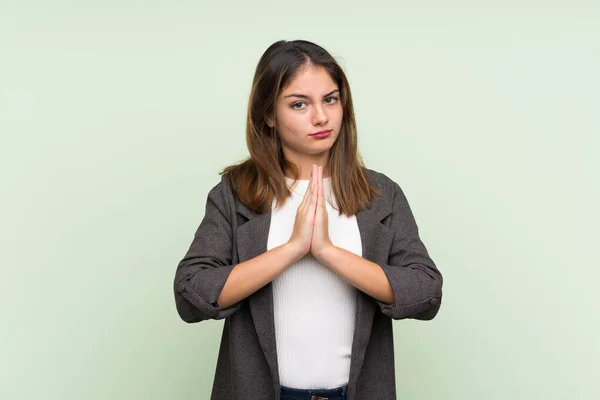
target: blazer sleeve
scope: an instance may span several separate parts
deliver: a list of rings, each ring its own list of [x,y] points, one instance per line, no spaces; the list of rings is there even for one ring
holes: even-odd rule
[[[382,313],[396,320],[410,318],[420,320],[430,320],[434,318],[441,306],[443,277],[433,261],[429,256],[427,249],[420,239],[416,222],[406,197],[398,184],[394,181],[393,202],[393,209],[388,226],[394,231],[394,237],[387,264],[380,264],[388,279],[394,291],[394,304],[387,304],[377,300],[376,301]]]
[[[232,200],[228,195],[228,186],[223,179],[208,192],[205,210],[205,214],[195,234],[189,249],[177,267],[174,282],[174,290],[177,311],[182,319],[188,323],[197,322],[209,319],[223,319],[237,311],[241,305],[241,301],[226,308],[220,307],[217,300],[232,270],[236,266],[232,262],[232,237],[234,233],[230,221],[229,207],[233,207]]]

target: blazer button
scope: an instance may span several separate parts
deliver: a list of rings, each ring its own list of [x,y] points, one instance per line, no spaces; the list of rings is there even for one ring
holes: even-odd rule
[[[430,300],[430,304],[434,306],[436,306],[439,302],[437,298],[433,298]]]

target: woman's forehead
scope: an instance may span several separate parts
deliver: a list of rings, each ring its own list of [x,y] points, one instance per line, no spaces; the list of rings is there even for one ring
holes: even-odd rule
[[[323,96],[334,90],[339,89],[337,85],[326,70],[321,67],[308,67],[301,70],[294,76],[289,84],[282,90],[281,95],[284,97],[293,94],[299,94],[307,96]]]

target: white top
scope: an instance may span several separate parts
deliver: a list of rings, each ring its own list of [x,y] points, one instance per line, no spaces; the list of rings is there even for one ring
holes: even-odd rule
[[[328,389],[342,386],[348,384],[358,290],[315,259],[313,255],[309,253],[297,262],[291,265],[273,280],[274,316],[276,339],[276,347],[281,385],[301,389]],[[297,209],[308,187],[309,180],[298,180],[292,195],[280,209],[275,209],[275,198],[272,205],[272,213],[267,248],[268,250],[286,243],[292,234]],[[362,246],[356,217],[339,216],[337,211],[327,202],[329,235],[333,244],[356,254],[362,257]],[[324,194],[335,204],[331,190],[330,177],[323,178]],[[295,180],[286,178],[291,189]]]

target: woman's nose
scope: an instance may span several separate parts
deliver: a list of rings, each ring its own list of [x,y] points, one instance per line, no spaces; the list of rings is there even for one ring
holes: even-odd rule
[[[325,123],[328,122],[328,118],[325,110],[324,110],[323,106],[319,105],[313,107],[312,121],[313,125],[320,125]]]

